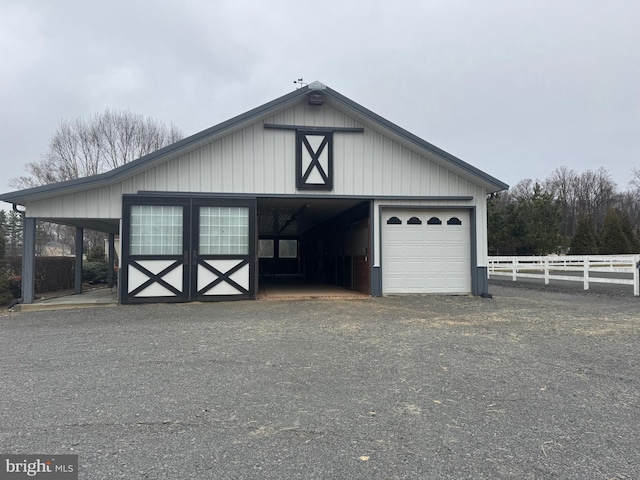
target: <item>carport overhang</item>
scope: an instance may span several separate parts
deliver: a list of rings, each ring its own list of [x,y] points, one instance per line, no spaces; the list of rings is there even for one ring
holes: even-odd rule
[[[84,230],[92,230],[108,234],[107,264],[108,268],[107,278],[108,286],[113,287],[115,283],[115,260],[116,256],[115,245],[115,236],[120,232],[120,219],[72,218],[63,218],[53,217],[37,218],[25,216],[23,218],[23,253],[22,257],[21,302],[27,304],[33,303],[35,299],[35,265],[36,221],[42,221],[64,225],[75,228],[74,292],[74,295],[83,293],[82,271],[84,248]],[[23,211],[19,210],[14,203],[14,210],[24,215]]]

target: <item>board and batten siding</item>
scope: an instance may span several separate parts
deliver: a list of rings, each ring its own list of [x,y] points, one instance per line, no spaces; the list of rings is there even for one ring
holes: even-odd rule
[[[417,148],[410,148],[395,139],[393,134],[377,124],[364,124],[343,112],[327,104],[319,108],[300,103],[269,116],[264,117],[169,160],[155,164],[144,171],[106,187],[72,193],[28,203],[27,213],[28,217],[49,218],[71,217],[80,218],[121,218],[121,195],[147,191],[265,194],[296,194],[295,181],[295,130],[264,129],[264,124],[275,124],[332,127],[363,127],[364,133],[334,132],[334,189],[330,192],[304,192],[305,195],[349,195],[366,197],[389,196],[414,197],[437,196],[472,196],[480,209],[484,210],[486,191],[477,184],[446,168],[446,162],[432,157],[427,151],[420,155]]]

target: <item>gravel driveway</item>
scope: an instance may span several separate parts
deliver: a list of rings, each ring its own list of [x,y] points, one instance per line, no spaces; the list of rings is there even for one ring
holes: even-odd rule
[[[44,312],[0,314],[0,453],[79,454],[80,478],[175,479],[279,479],[508,478],[617,479],[640,478],[638,430],[640,423],[640,298],[599,293],[545,291],[500,285],[491,287],[495,298],[416,296],[340,301],[262,301],[209,304],[151,305]]]

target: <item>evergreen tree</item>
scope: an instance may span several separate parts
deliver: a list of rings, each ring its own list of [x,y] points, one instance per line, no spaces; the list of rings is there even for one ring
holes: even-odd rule
[[[520,198],[517,204],[517,210],[514,225],[520,241],[516,253],[523,255],[544,255],[556,252],[562,243],[560,232],[561,208],[559,203],[554,199],[552,194],[544,192],[539,184],[534,183],[532,196]]]
[[[102,263],[106,262],[106,255],[104,246],[98,244],[88,250],[87,259],[88,262],[102,262]]]
[[[627,241],[628,245],[628,251],[623,253],[634,253],[632,254],[640,253],[640,240],[638,237],[637,232],[633,227],[629,217],[627,213],[622,213],[619,215],[621,226],[622,231]]]
[[[0,258],[4,258],[6,251],[6,226],[7,218],[5,210],[0,210]]]
[[[7,217],[6,226],[6,237],[5,252],[7,256],[21,255],[22,244],[23,228],[22,215],[14,211],[10,211]]]
[[[44,226],[44,222],[38,221],[37,220],[36,225],[35,251],[37,256],[44,256],[46,244],[50,241],[51,237],[46,230]]]
[[[570,247],[570,254],[581,255],[594,255],[599,253],[599,249],[595,231],[594,223],[592,217],[587,215],[581,215],[578,220],[575,233],[572,239]]]
[[[494,255],[543,255],[555,252],[562,246],[564,242],[560,233],[561,209],[560,202],[555,199],[552,194],[545,192],[539,183],[526,180],[513,187],[513,192],[494,195],[488,199],[488,218],[489,252]]]
[[[516,239],[513,233],[514,215],[515,206],[510,200],[507,193],[496,193],[489,197],[487,201],[488,217],[488,237],[489,253],[492,255],[510,255],[515,253],[516,243]]]
[[[629,244],[623,230],[619,215],[614,208],[609,208],[605,217],[601,240],[600,253],[610,255],[629,253],[630,249]]]

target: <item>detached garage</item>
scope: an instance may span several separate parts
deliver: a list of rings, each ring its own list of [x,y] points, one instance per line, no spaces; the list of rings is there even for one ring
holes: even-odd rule
[[[509,186],[401,128],[317,81],[307,86],[112,171],[95,176],[0,195],[0,200],[23,206],[25,216],[23,286],[23,302],[33,302],[35,219],[75,226],[81,247],[83,229],[99,230],[110,236],[111,260],[119,258],[119,299],[120,303],[209,301],[255,299],[261,286],[280,277],[292,282],[325,283],[375,296],[401,294],[487,294],[486,196]],[[115,251],[114,236],[120,235],[119,252]],[[81,270],[82,256],[76,258],[76,271]]]

